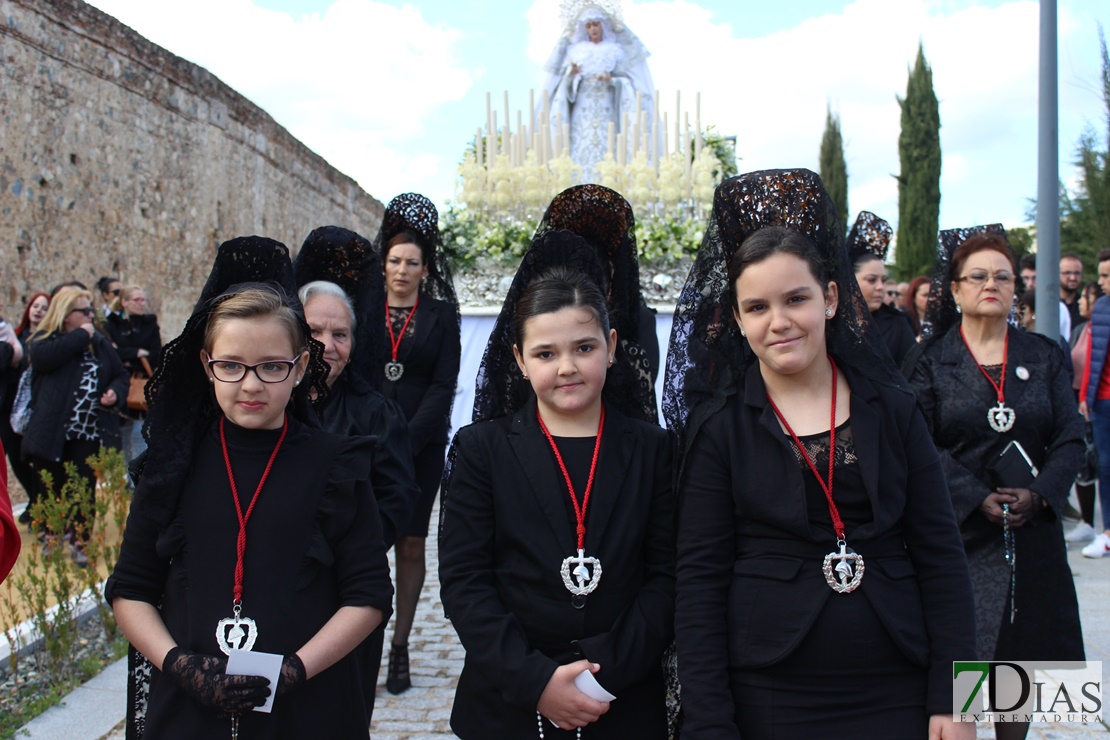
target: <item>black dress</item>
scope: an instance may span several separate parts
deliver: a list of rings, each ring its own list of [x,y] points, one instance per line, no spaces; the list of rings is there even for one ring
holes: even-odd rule
[[[459,371],[461,352],[460,330],[454,305],[421,294],[418,307],[402,337],[401,331],[410,312],[409,308],[390,308],[387,319],[392,322],[394,337],[401,339],[397,358],[404,368],[402,377],[396,382],[385,379],[383,386],[383,395],[399,404],[407,420],[414,467],[421,495],[407,524],[398,532],[398,536],[427,537],[430,516],[443,472],[451,409]]]
[[[249,522],[242,613],[258,622],[257,651],[289,655],[303,646],[342,606],[370,606],[390,614],[392,591],[377,510],[368,484],[369,440],[343,438],[308,428],[290,417],[288,434]],[[238,527],[216,425],[198,443],[194,469],[182,493],[177,515],[161,532],[141,506],[131,512],[119,561],[105,589],[108,602],[118,596],[157,605],[167,628],[179,645],[199,653],[219,655],[214,633],[217,621],[230,615]],[[242,715],[240,726],[245,738],[366,737],[367,720],[360,667],[351,653],[289,695],[275,700],[273,714],[252,712]],[[145,721],[146,737],[189,738],[228,736],[230,720],[200,706],[154,670]],[[226,436],[242,504],[246,508],[281,430],[245,430],[228,422]]]

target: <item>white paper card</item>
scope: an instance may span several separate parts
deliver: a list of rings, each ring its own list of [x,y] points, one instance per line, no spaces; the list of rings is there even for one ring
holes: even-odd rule
[[[264,704],[253,709],[253,711],[271,713],[284,655],[242,650],[232,650],[228,658],[226,675],[239,675],[262,676],[268,679],[271,692]]]
[[[582,693],[599,702],[610,702],[616,699],[616,697],[604,689],[599,683],[593,673],[587,668],[575,678],[574,682],[577,689]]]

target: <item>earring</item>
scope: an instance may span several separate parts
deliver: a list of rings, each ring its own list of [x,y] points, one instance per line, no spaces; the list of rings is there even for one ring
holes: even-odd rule
[[[210,383],[214,383],[215,381],[214,377],[212,376],[208,376],[208,379]]]
[[[746,333],[744,329],[741,327],[739,330],[742,337],[746,337]]]
[[[960,314],[962,313],[962,309],[960,305],[958,304],[956,304],[956,311],[959,315]]]
[[[832,318],[833,316],[833,309],[831,308],[827,308],[824,313],[827,318]]]
[[[614,361],[614,357],[610,357],[608,361],[608,366],[610,367],[613,365]]]
[[[522,375],[525,380],[528,380],[528,375],[522,371]]]
[[[300,382],[301,381],[297,380],[294,383],[294,387],[299,386]]]

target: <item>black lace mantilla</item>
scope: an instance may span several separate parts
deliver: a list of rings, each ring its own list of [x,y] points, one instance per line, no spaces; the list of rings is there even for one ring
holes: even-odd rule
[[[458,312],[458,302],[448,266],[439,260],[442,250],[438,221],[438,211],[430,199],[418,193],[404,193],[391,200],[384,213],[381,227],[373,245],[384,269],[384,246],[401,231],[409,230],[418,235],[427,261],[428,275],[421,288],[422,292],[434,298],[453,304]]]
[[[952,258],[955,251],[961,244],[971,237],[983,234],[992,234],[1006,238],[1005,229],[1002,224],[991,224],[943,230],[938,235],[938,243],[926,309],[922,322],[922,343],[934,336],[940,337],[960,320],[951,288],[952,280]]]
[[[893,229],[887,221],[868,211],[860,211],[849,233],[846,244],[849,256],[853,262],[865,253],[873,254],[885,262],[893,235]]]
[[[548,268],[563,266],[583,273],[605,291],[608,283],[606,272],[593,248],[582,238],[567,231],[550,231],[537,238],[526,253],[514,278],[493,329],[476,379],[473,422],[493,419],[513,413],[534,397],[529,382],[525,380],[514,358],[513,351],[515,328],[513,317],[516,305],[525,288]],[[603,393],[604,400],[626,416],[656,422],[654,395],[649,375],[645,375],[643,351],[637,344],[620,341],[614,365],[609,369]]]
[[[331,282],[342,288],[352,302],[355,314],[354,344],[349,367],[345,370],[358,382],[380,391],[382,383],[381,369],[389,358],[389,354],[384,324],[385,298],[384,278],[379,261],[371,243],[359,234],[339,226],[324,226],[313,230],[305,240],[293,263],[294,276],[299,287],[318,280]]]
[[[835,317],[827,323],[827,348],[840,365],[849,366],[867,378],[904,387],[905,381],[873,327],[843,242],[843,231],[836,208],[817,175],[807,169],[758,171],[730,178],[717,187],[710,224],[676,306],[664,382],[663,411],[669,427],[678,435],[681,449],[687,449],[703,421],[724,405],[726,398],[740,388],[746,370],[756,359],[734,322],[727,278],[727,261],[748,237],[765,227],[780,226],[803,233],[813,240],[829,263],[840,290]]]

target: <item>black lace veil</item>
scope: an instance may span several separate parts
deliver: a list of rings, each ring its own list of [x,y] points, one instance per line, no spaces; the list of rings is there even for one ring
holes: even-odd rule
[[[888,222],[869,211],[860,211],[848,235],[846,245],[849,257],[853,264],[861,256],[866,252],[874,255],[885,262],[887,257],[889,246],[893,236],[893,230]]]
[[[476,380],[473,421],[477,422],[512,414],[534,397],[530,383],[524,378],[515,360],[513,350],[515,327],[513,317],[517,303],[525,288],[547,269],[558,266],[564,266],[583,273],[604,292],[608,284],[608,276],[595,251],[584,239],[568,231],[548,231],[534,241],[524,256],[510,287],[489,339]],[[653,393],[649,405],[643,388],[636,383],[637,369],[626,354],[618,349],[614,365],[609,368],[603,393],[606,403],[628,416],[656,422]]]
[[[578,235],[594,248],[611,277],[608,298],[611,317],[619,337],[639,342],[637,313],[643,302],[639,281],[638,253],[635,235],[635,221],[632,208],[625,198],[612,189],[597,184],[586,184],[572,187],[558,194],[549,205],[538,227],[534,240],[552,231],[565,230]]]
[[[419,238],[419,244],[426,260],[428,275],[421,288],[421,292],[433,298],[451,303],[458,311],[458,301],[452,282],[449,266],[438,259],[442,251],[438,222],[438,212],[434,204],[425,196],[415,193],[405,193],[395,197],[387,205],[379,232],[372,245],[384,267],[384,248],[392,238],[402,231],[408,230],[414,232]]]
[[[211,272],[191,315],[180,335],[164,346],[161,360],[145,391],[149,409],[143,431],[148,447],[146,454],[137,460],[134,471],[138,479],[134,500],[150,506],[151,513],[160,524],[167,525],[176,510],[178,497],[192,464],[192,454],[198,439],[221,413],[199,360],[209,316],[215,307],[245,287],[263,287],[278,292],[285,303],[293,308],[300,318],[307,337],[309,332],[298,298],[288,251],[282,243],[263,237],[251,236],[232,239],[219,246]],[[317,425],[316,408],[323,408],[328,397],[326,382],[328,367],[322,358],[323,346],[310,338],[310,359],[304,381],[293,391],[290,411],[305,424]]]
[[[1004,227],[1000,223],[943,230],[939,233],[936,254],[925,313],[922,322],[922,344],[934,337],[941,337],[953,326],[959,322],[959,316],[951,289],[952,279],[952,258],[955,251],[961,244],[971,237],[983,234],[992,234],[1006,238]]]
[[[348,381],[361,391],[370,388],[380,391],[382,383],[382,369],[390,357],[385,334],[385,295],[384,280],[379,261],[370,241],[350,230],[336,226],[324,226],[315,229],[309,234],[293,262],[293,273],[299,288],[318,279],[339,285],[351,300],[355,315],[354,343],[350,364],[344,372],[349,376]]]
[[[619,375],[632,374],[620,382],[631,382],[641,399],[643,411],[634,415],[654,423],[658,422],[653,375],[640,335],[640,312],[647,309],[640,285],[634,212],[626,199],[614,190],[597,184],[585,184],[572,187],[558,194],[548,207],[537,229],[533,243],[548,233],[563,230],[576,234],[593,247],[608,275],[607,301],[612,325],[617,331],[619,343],[618,355],[624,355],[624,364]]]
[[[872,324],[845,248],[842,226],[835,206],[816,173],[804,169],[759,171],[729,178],[717,187],[709,226],[676,307],[664,381],[663,412],[669,427],[678,435],[682,450],[687,449],[704,420],[721,407],[743,382],[745,370],[757,359],[734,322],[727,275],[727,262],[747,237],[765,227],[780,226],[808,235],[831,263],[835,280],[840,288],[836,315],[829,321],[826,335],[829,352],[841,363],[868,377],[897,385],[906,384]]]

